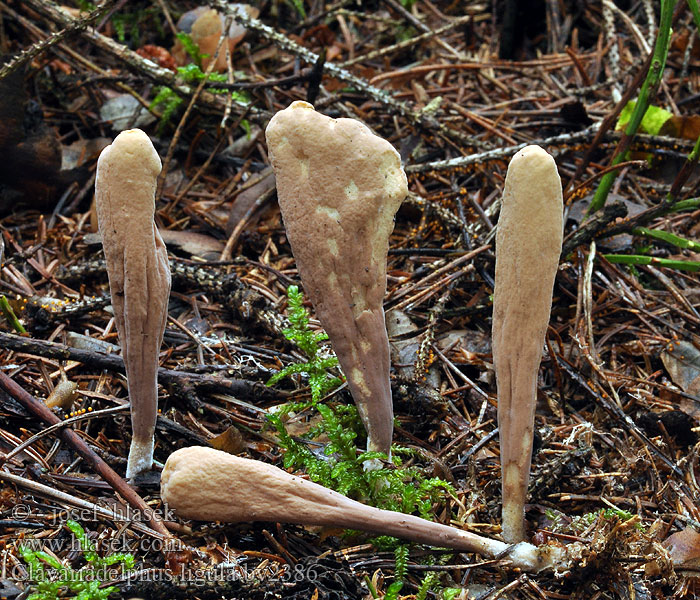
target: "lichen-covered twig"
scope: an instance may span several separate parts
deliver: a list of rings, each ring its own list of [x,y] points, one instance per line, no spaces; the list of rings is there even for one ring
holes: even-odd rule
[[[141,56],[127,47],[87,27],[80,32],[83,37],[102,50],[113,56],[130,68],[143,74],[158,84],[169,87],[179,95],[190,97],[195,93],[195,88],[187,84],[183,84],[173,71],[159,66],[155,63]],[[64,27],[69,27],[73,25],[75,20],[71,14],[52,0],[25,0],[25,4],[29,6],[44,16]],[[204,90],[199,95],[197,103],[223,113],[225,106],[225,99],[220,96]],[[251,116],[262,117],[270,116],[267,111],[246,104],[240,106],[241,112],[246,109]]]
[[[466,156],[462,156],[451,159],[413,165],[408,165],[405,169],[408,174],[457,169],[494,160],[504,160],[534,142],[529,141],[516,145],[494,149]],[[535,142],[539,145],[547,147],[574,143],[589,139],[598,130],[599,124],[595,123],[580,131],[553,136]]]
[[[440,123],[436,118],[415,110],[405,103],[395,98],[389,93],[370,84],[365,80],[334,64],[326,62],[323,68],[328,74],[352,85],[355,89],[406,118],[413,124],[438,132],[447,137],[468,145],[479,145],[479,141],[456,130],[447,127]],[[254,18],[230,8],[229,4],[223,0],[209,0],[209,5],[215,8],[224,14],[231,14],[236,21],[251,31],[255,31],[281,48],[301,58],[313,66],[318,60],[318,55],[310,50],[298,44],[286,36]]]
[[[85,29],[96,21],[103,15],[107,13],[117,2],[117,0],[105,0],[102,4],[98,6],[83,18],[75,20],[72,24],[55,33],[43,40],[34,44],[9,60],[0,69],[0,81],[2,80],[21,66],[29,62],[39,55],[60,42],[70,35]]]
[[[133,489],[98,456],[79,435],[71,429],[62,429],[58,435],[66,442],[97,471],[110,486],[133,507],[146,515],[152,528],[165,536],[170,535],[160,519],[156,514]],[[0,372],[0,388],[18,401],[33,415],[45,423],[51,425],[59,423],[60,419],[47,407],[41,402],[35,398],[4,373]]]
[[[283,390],[272,390],[262,382],[232,378],[231,373],[235,368],[232,364],[219,375],[215,375],[185,371],[178,371],[160,367],[157,372],[159,381],[162,385],[171,386],[178,397],[186,397],[191,393],[203,394],[210,393],[220,393],[256,402],[270,402],[286,394]],[[76,348],[53,342],[7,333],[0,331],[0,347],[6,350],[61,360],[69,360],[79,362],[89,367],[125,373],[124,359],[117,354],[107,354],[99,351]]]
[[[282,331],[290,325],[285,317],[279,313],[265,297],[247,285],[234,273],[226,273],[222,268],[211,265],[198,265],[171,258],[169,262],[171,274],[174,286],[197,288],[212,298],[217,300],[233,311],[235,315],[249,325],[257,326],[273,337],[283,339]],[[74,281],[94,277],[103,277],[106,273],[106,266],[103,259],[91,259],[59,270],[55,278],[60,281]],[[103,307],[109,300],[108,295],[93,300],[77,303],[75,307],[69,304],[57,308],[45,315],[48,322],[67,316],[73,317]]]

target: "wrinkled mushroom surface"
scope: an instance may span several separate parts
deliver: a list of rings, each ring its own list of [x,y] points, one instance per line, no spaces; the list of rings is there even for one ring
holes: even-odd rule
[[[157,414],[157,380],[158,356],[165,327],[171,279],[166,248],[154,222],[156,179],[161,170],[161,161],[150,140],[143,131],[136,129],[121,132],[113,142],[102,151],[98,161],[96,180],[96,207],[107,267],[114,316],[125,363],[131,407],[132,439],[127,468],[127,478],[131,479],[140,472],[150,469],[152,464],[155,425]]]
[[[291,106],[275,115],[266,129],[267,144],[275,174],[279,202],[286,230],[304,287],[329,338],[348,381],[348,385],[368,434],[368,449],[389,454],[393,430],[393,414],[389,376],[390,366],[389,347],[382,304],[386,289],[386,265],[389,237],[393,227],[395,214],[407,193],[407,183],[397,151],[385,140],[375,135],[363,124],[352,119],[333,119],[316,112],[309,103],[295,101]]]
[[[503,508],[503,538],[513,544],[525,539],[524,510],[531,460],[538,371],[551,309],[553,286],[561,250],[563,225],[562,188],[556,165],[552,157],[539,146],[527,146],[513,157],[508,167],[496,239],[496,263],[493,311],[493,357],[497,380],[499,436],[501,453]]]
[[[272,465],[258,461],[239,457],[207,447],[190,447],[175,451],[168,459],[161,475],[161,498],[182,517],[197,520],[236,522],[264,521],[349,528],[370,532],[376,535],[390,535],[420,543],[478,553],[490,558],[504,556],[523,569],[534,571],[550,567],[563,557],[562,549],[548,546],[538,548],[526,543],[512,546],[455,528],[397,512],[383,510],[361,504],[315,483],[290,474]]]

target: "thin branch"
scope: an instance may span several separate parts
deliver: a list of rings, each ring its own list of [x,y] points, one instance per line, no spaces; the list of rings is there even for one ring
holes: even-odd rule
[[[89,29],[81,30],[81,36],[102,50],[113,56],[130,68],[148,77],[157,84],[169,87],[180,95],[190,97],[195,93],[195,88],[185,84],[169,69],[161,67],[108,37]],[[51,0],[23,0],[25,4],[44,16],[64,27],[70,26],[76,21],[69,12]],[[224,98],[203,90],[197,101],[204,106],[222,113],[225,108]],[[242,110],[248,108],[251,116],[265,119],[271,116],[267,111],[233,101]]]
[[[473,20],[473,15],[466,15],[457,18],[440,28],[428,31],[420,35],[412,37],[392,45],[377,49],[343,62],[338,65],[341,68],[347,68],[358,63],[376,59],[401,50],[404,50],[418,44],[450,31]]]
[[[413,110],[405,103],[395,98],[387,92],[369,84],[367,81],[332,63],[325,63],[324,70],[330,75],[350,84],[358,91],[367,95],[374,100],[408,119],[414,125],[437,131],[442,135],[468,145],[475,146],[481,145],[479,141],[460,132],[447,127],[440,123],[435,118]],[[215,8],[223,14],[232,16],[234,20],[249,30],[254,31],[271,41],[280,48],[301,58],[311,65],[316,64],[319,55],[300,45],[274,29],[240,11],[230,8],[229,4],[223,0],[209,0],[209,5]]]
[[[58,434],[69,445],[100,474],[107,483],[134,508],[146,517],[150,526],[155,530],[165,536],[171,535],[161,520],[144,501],[102,458],[98,456],[76,432],[71,429],[61,429]],[[48,407],[31,395],[4,373],[0,372],[0,387],[8,394],[23,405],[27,410],[46,424],[53,425],[62,422]]]
[[[599,123],[594,124],[578,132],[561,134],[540,140],[534,140],[515,145],[500,148],[466,156],[457,157],[452,159],[414,165],[409,165],[404,169],[408,173],[422,173],[430,171],[438,171],[456,169],[493,160],[506,160],[523,148],[531,144],[537,144],[547,148],[552,152],[549,147],[564,144],[569,144],[588,139],[598,130]]]
[[[117,512],[46,485],[14,474],[0,469],[0,480],[10,483],[46,498],[88,511],[97,517],[108,519],[116,523],[128,522],[131,527],[140,532],[161,539],[170,537],[169,532],[163,533],[150,528],[140,522],[121,515]],[[149,507],[149,513],[154,512]]]
[[[251,399],[278,399],[283,392],[266,387],[263,383],[253,381],[232,379],[228,376],[219,377],[196,373],[158,368],[158,379],[161,384],[174,386],[181,391],[216,392]],[[3,349],[56,359],[77,361],[89,366],[101,368],[123,373],[125,369],[122,357],[117,355],[69,347],[62,344],[0,332],[0,345]]]
[[[9,60],[0,70],[0,81],[22,66],[61,41],[71,34],[79,32],[91,25],[110,10],[112,6],[116,4],[119,0],[105,0],[105,2],[96,8],[85,17],[77,20],[60,31],[55,33],[43,40],[34,44]]]

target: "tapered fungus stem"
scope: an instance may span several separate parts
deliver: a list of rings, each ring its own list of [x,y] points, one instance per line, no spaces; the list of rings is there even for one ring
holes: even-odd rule
[[[553,286],[562,244],[562,188],[554,159],[539,146],[527,146],[514,156],[508,167],[496,239],[496,269],[493,314],[493,357],[498,387],[498,416],[502,471],[503,537],[507,542],[515,543],[525,539],[524,509],[530,470],[538,371],[551,309]]]
[[[237,457],[211,448],[191,447],[179,450],[170,455],[162,473],[161,496],[170,508],[174,509],[180,517],[197,520],[236,522],[267,521],[308,525],[320,525],[353,529],[370,532],[376,535],[389,535],[428,545],[476,553],[489,558],[503,557],[524,570],[537,571],[559,564],[565,555],[562,548],[551,546],[538,547],[524,543],[513,546],[455,528],[436,523],[410,515],[369,507],[310,481],[292,475],[272,465],[254,460]]]
[[[316,112],[309,103],[295,101],[291,106],[275,115],[266,129],[267,144],[276,178],[278,198],[286,230],[304,287],[329,338],[348,381],[348,385],[368,434],[368,449],[389,454],[393,431],[393,412],[389,376],[390,366],[389,347],[382,304],[386,289],[386,265],[389,236],[393,228],[394,215],[407,193],[407,183],[397,150],[358,121],[343,118],[335,120]]]
[[[111,145],[103,150],[98,161],[96,180],[96,205],[107,268],[115,320],[125,363],[132,416],[132,440],[128,460],[126,476],[131,479],[152,466],[155,426],[157,414],[157,380],[158,356],[165,327],[171,279],[166,248],[154,222],[156,179],[161,170],[161,161],[147,135],[138,129],[121,132]]]

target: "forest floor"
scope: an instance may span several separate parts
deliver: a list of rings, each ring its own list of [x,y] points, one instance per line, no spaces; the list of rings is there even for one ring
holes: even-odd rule
[[[700,411],[700,218],[696,176],[687,158],[700,134],[700,45],[691,10],[684,2],[676,6],[668,58],[659,90],[602,209],[590,216],[587,208],[622,139],[617,116],[643,83],[659,26],[658,2],[371,1],[263,0],[245,12],[243,38],[231,41],[228,61],[213,65],[193,48],[196,3],[185,0],[107,0],[96,9],[88,1],[0,0],[0,50],[24,60],[0,71],[0,231],[4,245],[0,290],[27,333],[7,317],[0,320],[1,597],[56,598],[41,573],[67,578],[101,568],[115,552],[131,553],[100,578],[116,595],[154,599],[275,598],[315,599],[380,597],[512,599],[696,598],[700,551],[699,425]],[[523,573],[509,562],[334,529],[265,523],[230,524],[184,521],[161,506],[158,470],[175,449],[202,444],[286,468],[344,490],[357,500],[408,511],[496,539],[500,534],[500,471],[491,334],[495,227],[508,161],[525,144],[539,144],[555,157],[564,188],[565,235],[538,384],[534,455],[526,514],[530,541],[583,548],[563,572]],[[270,117],[296,100],[308,100],[326,116],[358,118],[400,151],[410,187],[390,240],[385,310],[390,311],[395,427],[398,484],[380,498],[355,467],[366,440],[345,385],[323,399],[329,411],[308,406],[309,382],[303,375],[264,385],[283,366],[307,360],[282,331],[289,325],[287,287],[301,285],[280,215],[263,134]],[[155,217],[169,250],[173,283],[161,360],[155,470],[129,487],[123,479],[130,440],[128,395],[109,296],[107,277],[92,203],[97,155],[119,131],[135,126],[147,131],[163,161]],[[71,544],[67,516],[80,523],[102,560]],[[214,55],[219,33],[201,40],[199,53]],[[168,530],[180,543],[178,551],[163,547]],[[309,303],[312,330],[320,328]]]

